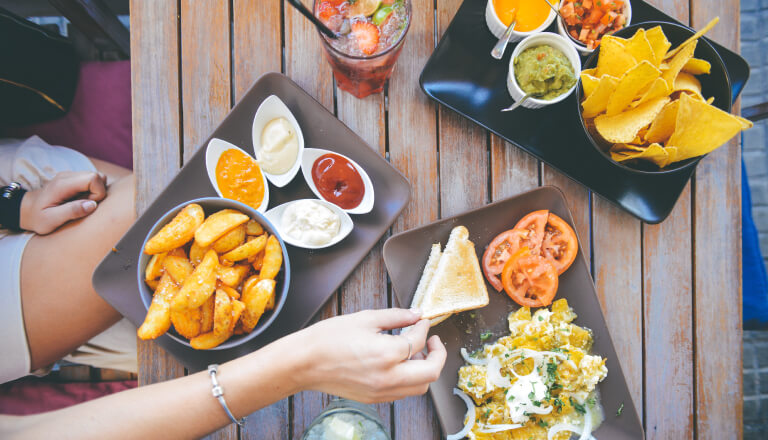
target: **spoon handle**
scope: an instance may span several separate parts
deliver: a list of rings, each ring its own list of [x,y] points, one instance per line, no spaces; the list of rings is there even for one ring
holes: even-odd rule
[[[527,94],[521,99],[519,101],[512,105],[508,107],[501,110],[501,112],[506,112],[515,110],[517,108],[523,104],[526,100],[530,98],[534,94],[528,93],[530,94]]]
[[[507,45],[511,36],[516,23],[515,19],[508,27],[503,35],[494,47],[491,52],[492,57],[498,60],[502,58]]]
[[[298,11],[308,19],[322,32],[330,38],[335,39],[339,36],[329,28],[320,20],[308,9],[302,4],[300,0],[287,0],[291,5],[295,7]]]

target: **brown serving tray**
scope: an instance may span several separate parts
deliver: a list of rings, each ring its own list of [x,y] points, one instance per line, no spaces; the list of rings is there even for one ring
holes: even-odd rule
[[[531,211],[549,209],[573,226],[574,222],[561,191],[554,187],[542,187],[480,208],[393,236],[384,244],[384,259],[397,298],[401,306],[409,307],[432,244],[440,242],[444,246],[453,227],[460,225],[467,227],[480,259],[488,243],[498,234],[513,227],[518,220]],[[644,438],[643,428],[630,394],[600,306],[586,260],[580,247],[579,255],[571,267],[560,276],[557,298],[566,298],[578,316],[574,323],[592,329],[594,336],[593,352],[607,358],[608,377],[598,385],[606,419],[594,434],[596,438],[618,440]],[[504,292],[498,293],[486,282],[490,298],[490,305],[474,311],[474,320],[467,311],[454,316],[431,329],[431,333],[439,335],[446,347],[448,355],[445,366],[438,380],[429,387],[443,432],[449,435],[462,429],[467,406],[451,392],[456,387],[459,368],[465,364],[459,352],[461,347],[465,347],[471,352],[482,347],[480,336],[482,332],[491,332],[494,340],[509,334],[507,317],[510,312],[519,308]],[[622,414],[616,417],[618,407],[623,404]]]
[[[100,264],[94,273],[93,284],[98,294],[138,327],[143,321],[147,310],[139,296],[136,266],[143,241],[154,223],[170,209],[186,201],[207,196],[217,196],[206,174],[205,151],[211,138],[226,140],[253,155],[251,131],[253,118],[260,103],[270,95],[277,95],[292,111],[303,131],[306,147],[317,147],[339,152],[353,159],[369,174],[375,189],[375,204],[370,214],[352,215],[355,227],[349,236],[336,245],[326,249],[308,250],[287,245],[292,271],[290,287],[284,308],[267,331],[244,344],[227,350],[198,351],[185,346],[165,335],[157,339],[158,343],[189,369],[195,371],[205,369],[208,364],[224,362],[251,352],[283,336],[303,328],[387,231],[410,200],[410,183],[370,146],[285,75],[269,72],[258,80],[172,181],[147,209]],[[291,183],[281,189],[270,184],[269,209],[292,200],[315,197],[299,172]]]

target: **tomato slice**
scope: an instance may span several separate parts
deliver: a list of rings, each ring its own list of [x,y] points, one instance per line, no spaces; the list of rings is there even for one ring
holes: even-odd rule
[[[575,232],[568,223],[558,216],[550,212],[548,218],[545,229],[543,241],[541,247],[541,255],[552,261],[559,275],[567,270],[574,261],[578,253],[578,243]]]
[[[527,246],[531,252],[536,254],[540,253],[542,241],[543,241],[545,228],[549,214],[549,210],[538,210],[530,213],[524,217],[515,225],[514,229],[518,229],[527,231],[524,242],[520,246]]]
[[[504,289],[511,299],[522,306],[533,307],[543,307],[551,304],[557,291],[559,282],[557,271],[551,261],[543,256],[530,253],[528,249],[524,247],[509,258],[504,266],[501,277]]]
[[[503,289],[503,285],[499,276],[502,272],[504,265],[512,254],[518,250],[522,241],[522,237],[526,232],[518,230],[508,230],[496,236],[488,246],[485,251],[483,257],[483,270],[486,278],[491,285],[499,292]]]

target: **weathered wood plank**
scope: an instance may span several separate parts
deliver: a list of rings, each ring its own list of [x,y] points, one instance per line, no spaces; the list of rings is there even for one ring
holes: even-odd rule
[[[184,160],[188,160],[226,115],[230,108],[230,57],[229,2],[225,0],[207,0],[203,1],[183,0],[181,4],[181,72]]]
[[[232,57],[233,64],[232,80],[235,101],[241,99],[251,86],[262,74],[272,71],[281,71],[282,57],[282,35],[281,2],[277,0],[232,0]],[[284,399],[270,406],[248,416],[245,427],[240,430],[240,439],[284,439],[290,437],[290,399]]]
[[[594,201],[592,237],[594,248],[593,258],[594,276],[597,292],[620,363],[636,408],[642,420],[643,400],[643,345],[642,318],[643,314],[642,297],[642,247],[641,222],[619,208],[599,196],[595,196]]]
[[[251,86],[255,80],[265,73],[273,71],[280,72],[282,61],[282,40],[281,0],[232,0],[233,78],[235,101],[239,100]]]
[[[151,1],[131,0],[131,60],[133,151],[134,172],[136,177],[136,204],[137,214],[141,214],[154,199],[156,194],[167,185],[176,173],[181,160],[178,67],[178,35],[177,0],[165,0]],[[145,385],[184,375],[183,366],[153,342],[138,341],[139,385]]]
[[[436,119],[435,108],[418,87],[418,78],[423,66],[434,47],[434,9],[432,0],[413,0],[412,5],[412,21],[401,55],[389,84],[389,141],[390,160],[410,181],[412,188],[412,199],[396,223],[392,231],[398,232],[424,224],[437,218],[439,194]],[[422,440],[436,439],[441,437],[432,403],[428,396],[419,396],[396,401],[394,405],[394,438],[405,440],[417,439]]]
[[[583,186],[546,164],[542,163],[541,177],[542,185],[553,185],[559,188],[564,194],[569,208],[573,216],[575,224],[574,226],[580,240],[580,244],[585,256],[588,260],[591,258],[590,251],[590,225],[591,209],[589,197],[589,191]]]
[[[693,287],[691,211],[692,190],[690,182],[686,187],[669,217],[661,225],[643,225],[643,264],[645,376],[644,417],[646,434],[649,439],[660,438],[686,439],[694,437],[693,404],[694,393],[693,324]],[[689,18],[689,2],[680,0],[651,0],[649,2],[686,24]]]
[[[231,102],[230,58],[231,54],[230,39],[229,2],[225,0],[209,0],[203,1],[181,0],[181,71],[184,161],[189,160],[229,111]],[[209,438],[224,439],[238,439],[238,427],[233,424],[213,433]]]
[[[696,386],[695,426],[697,439],[712,439],[741,438],[743,431],[742,340],[741,183],[740,145],[738,138],[717,150],[699,164],[695,178],[694,244],[695,292],[694,302]],[[739,0],[725,1],[702,0],[691,3],[691,22],[693,27],[700,28],[715,16],[720,16],[721,22],[709,33],[709,37],[734,50],[739,49]],[[738,112],[738,102],[733,111]]]
[[[497,136],[490,134],[491,148],[491,200],[494,201],[536,188],[539,183],[539,162],[534,157]]]
[[[643,225],[643,267],[645,366],[645,430],[648,439],[693,439],[693,348],[692,313],[691,208],[691,186],[689,182],[669,217],[660,225]]]

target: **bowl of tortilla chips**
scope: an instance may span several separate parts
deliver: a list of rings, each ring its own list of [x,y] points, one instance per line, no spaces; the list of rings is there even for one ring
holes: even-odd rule
[[[709,42],[699,37],[717,23],[717,18],[698,33],[685,26],[666,22],[646,22],[630,26],[604,37],[600,45],[586,61],[577,86],[577,104],[581,122],[593,145],[602,155],[618,166],[637,173],[667,173],[694,166],[707,154],[727,142],[741,131],[751,127],[751,122],[729,113],[732,105],[731,84],[722,59]]]

